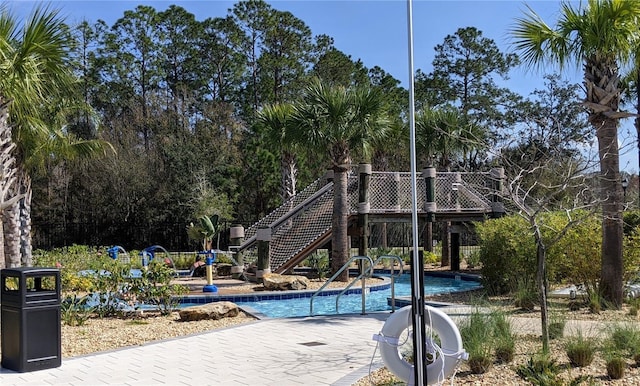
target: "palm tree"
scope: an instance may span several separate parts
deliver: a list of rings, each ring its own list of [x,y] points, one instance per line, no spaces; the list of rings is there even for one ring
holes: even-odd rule
[[[365,157],[370,156],[372,144],[387,133],[389,122],[384,105],[384,96],[378,91],[370,87],[348,88],[341,86],[327,86],[315,79],[305,88],[302,98],[295,104],[290,126],[291,135],[309,150],[326,152],[334,175],[334,195],[332,219],[332,256],[331,267],[333,272],[338,271],[349,259],[349,246],[347,233],[348,221],[348,213],[347,174],[352,164],[352,152]],[[340,281],[348,281],[348,271],[346,270],[336,279]]]
[[[575,9],[568,3],[563,3],[561,15],[555,28],[550,27],[531,9],[527,16],[517,19],[511,33],[514,38],[515,48],[519,51],[524,62],[532,66],[540,66],[547,63],[558,64],[562,67],[570,63],[582,64],[584,71],[584,85],[586,92],[584,106],[588,109],[589,119],[598,139],[600,167],[600,192],[603,203],[603,229],[600,290],[603,298],[619,308],[623,301],[622,222],[622,192],[619,168],[619,157],[617,129],[619,119],[630,115],[618,110],[621,96],[619,66],[627,62],[632,54],[638,30],[637,21],[640,17],[640,2],[620,0],[589,0],[585,9]]]
[[[265,105],[257,114],[256,127],[264,136],[266,142],[272,148],[280,153],[281,183],[281,195],[284,202],[296,195],[296,188],[298,171],[296,149],[296,144],[287,135],[286,127],[293,111],[293,105],[284,103]]]
[[[418,151],[422,155],[425,166],[429,166],[433,161],[437,162],[436,166],[442,171],[450,171],[455,161],[460,165],[464,164],[466,155],[479,148],[479,144],[483,142],[482,131],[480,127],[467,121],[458,110],[451,108],[443,109],[423,109],[416,114],[416,143]]]
[[[417,152],[422,155],[422,161],[425,167],[430,166],[435,166],[442,171],[450,171],[455,162],[459,165],[463,165],[465,161],[465,156],[480,148],[479,144],[483,142],[482,130],[479,126],[469,122],[458,110],[449,107],[441,109],[423,109],[416,114],[415,122],[416,130],[416,144]],[[444,222],[442,229],[442,266],[447,266],[451,264],[450,245],[450,222]],[[428,221],[425,228],[424,243],[425,250],[432,251],[432,223]],[[432,165],[435,160],[436,164]]]
[[[103,141],[78,141],[64,131],[64,125],[61,119],[74,103],[74,94],[77,84],[69,61],[72,39],[66,26],[56,11],[51,11],[45,7],[36,7],[33,13],[24,23],[0,6],[0,107],[0,116],[8,114],[8,119],[0,119],[0,133],[11,132],[11,141],[16,145],[15,161],[9,174],[15,180],[8,189],[11,204],[3,212],[4,243],[0,247],[6,255],[3,263],[11,267],[31,264],[31,236],[30,231],[31,181],[30,174],[54,157],[67,159],[103,151],[110,146]],[[3,182],[6,186],[9,181],[5,176]]]

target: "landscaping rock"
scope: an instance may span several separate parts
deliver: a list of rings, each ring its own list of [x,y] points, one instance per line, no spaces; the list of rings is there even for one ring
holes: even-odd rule
[[[292,275],[283,275],[272,273],[266,273],[263,277],[263,284],[266,290],[302,290],[306,289],[309,285],[309,281],[306,277],[302,276]]]
[[[232,265],[227,263],[220,263],[216,265],[217,267],[217,275],[226,277],[231,275],[231,269]]]
[[[214,302],[202,305],[185,308],[179,311],[180,320],[185,321],[213,320],[217,320],[230,317],[236,317],[239,313],[239,307],[234,303],[226,301],[222,301],[220,302]]]

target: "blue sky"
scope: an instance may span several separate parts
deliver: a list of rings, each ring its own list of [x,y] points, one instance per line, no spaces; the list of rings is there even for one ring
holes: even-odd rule
[[[276,9],[289,11],[308,25],[314,35],[325,34],[333,37],[337,48],[355,59],[361,59],[366,67],[379,66],[402,82],[404,87],[408,87],[409,72],[408,55],[407,1],[403,0],[266,0]],[[463,1],[449,0],[443,1],[413,0],[414,68],[430,72],[435,46],[443,42],[445,36],[455,33],[458,28],[473,26],[483,32],[483,36],[494,40],[504,53],[511,50],[508,31],[516,18],[524,15],[528,5],[550,25],[554,25],[560,9],[560,1]],[[150,5],[160,12],[172,4],[179,5],[195,15],[198,20],[227,15],[227,11],[237,1],[215,0],[184,1],[77,0],[50,1],[51,6],[60,10],[70,24],[84,20],[95,21],[102,19],[110,25],[123,15],[124,11],[133,9],[140,4]],[[638,173],[638,159],[632,120],[628,119],[620,126],[621,158],[621,170]],[[536,88],[541,88],[544,72],[518,68],[511,72],[510,78],[504,85],[514,91],[526,96]],[[28,15],[37,2],[28,0],[6,1],[12,11],[19,15]],[[568,68],[562,74],[564,79],[576,83],[581,81],[581,68],[577,66]]]

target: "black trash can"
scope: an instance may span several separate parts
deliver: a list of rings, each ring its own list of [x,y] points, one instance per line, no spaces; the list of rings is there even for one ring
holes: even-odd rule
[[[25,372],[58,367],[61,365],[61,351],[60,270],[53,268],[21,267],[0,270],[0,283],[1,363],[2,367],[19,372]]]

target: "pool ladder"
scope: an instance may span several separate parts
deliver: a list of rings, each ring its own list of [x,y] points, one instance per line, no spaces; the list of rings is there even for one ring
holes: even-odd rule
[[[399,261],[399,271],[398,275],[394,275],[394,269],[395,261],[391,265],[391,299],[392,312],[395,311],[394,284],[394,278],[397,276],[402,274],[403,261],[399,256],[385,255],[381,255],[374,262],[369,256],[354,256],[342,267],[319,289],[313,294],[310,300],[310,316],[313,316],[313,303],[316,296],[320,293],[346,269],[349,269],[350,265],[355,261],[361,261],[360,269],[360,273],[340,292],[336,298],[336,313],[339,313],[339,298],[350,289],[357,281],[361,280],[362,290],[361,289],[362,303],[362,309],[361,313],[363,316],[366,312],[366,277],[370,278],[373,274],[375,264],[385,259],[391,259]],[[367,270],[364,265],[365,261],[369,263],[369,269]]]

